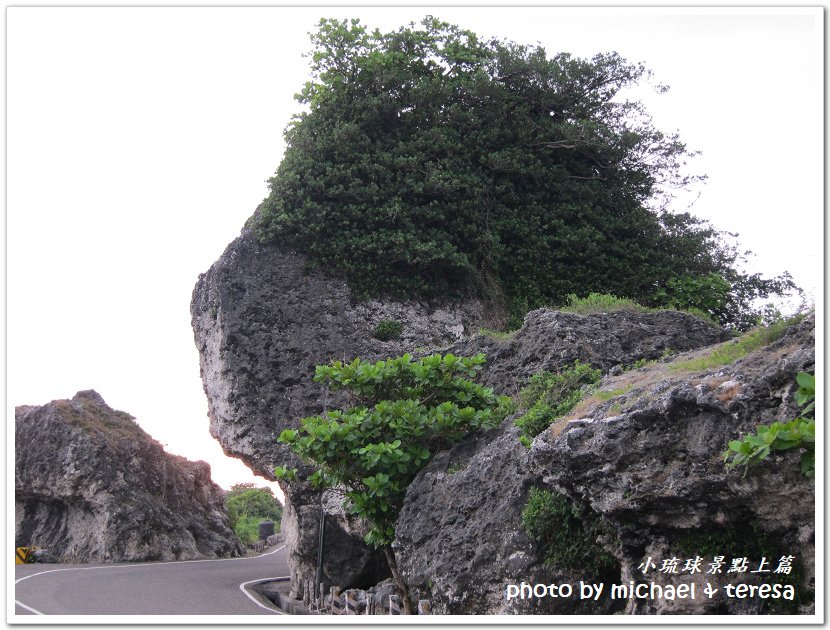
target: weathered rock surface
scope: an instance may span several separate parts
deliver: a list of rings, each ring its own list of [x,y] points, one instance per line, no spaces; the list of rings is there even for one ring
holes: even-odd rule
[[[574,576],[543,565],[536,545],[520,527],[521,514],[531,487],[541,484],[539,473],[532,469],[530,451],[519,443],[517,429],[509,418],[499,429],[468,438],[449,451],[437,455],[410,486],[397,526],[394,546],[399,567],[417,599],[430,598],[435,614],[527,614],[608,613],[612,610],[605,601],[599,606],[588,603],[576,609],[574,599],[506,599],[506,584],[546,584],[573,581]]]
[[[309,268],[303,256],[273,244],[261,244],[247,229],[197,282],[190,305],[195,339],[200,356],[201,373],[209,404],[210,431],[227,453],[242,459],[256,472],[272,479],[274,465],[299,466],[296,455],[276,441],[282,429],[297,427],[300,418],[318,413],[341,402],[312,381],[315,366],[336,359],[378,360],[408,352],[417,353],[444,347],[457,354],[488,353],[485,381],[508,393],[540,369],[557,369],[578,358],[603,367],[659,356],[668,349],[682,350],[723,340],[725,332],[698,319],[672,312],[652,314],[624,313],[584,317],[541,310],[531,313],[516,338],[502,342],[482,335],[461,341],[487,323],[486,309],[478,302],[439,305],[408,301],[357,301],[343,281]],[[323,576],[342,587],[367,587],[386,575],[384,558],[363,545],[363,528],[343,511],[340,499],[327,499]],[[283,521],[295,593],[299,582],[315,576],[320,494],[303,483],[284,484],[286,503]],[[372,335],[377,323],[389,319],[402,323],[401,339],[381,342]]]
[[[192,295],[191,313],[202,378],[209,405],[210,431],[227,453],[241,459],[257,473],[273,480],[274,465],[295,466],[300,463],[291,450],[276,441],[282,430],[298,426],[300,418],[322,412],[325,406],[338,402],[312,380],[315,366],[336,359],[378,360],[422,348],[446,345],[482,326],[483,310],[479,303],[437,305],[418,302],[355,301],[345,282],[308,268],[304,257],[274,244],[261,244],[247,229],[227,249],[207,273],[201,275]],[[383,558],[362,543],[363,533],[337,504],[328,513],[325,573],[334,583],[347,587],[369,586],[386,575],[376,571]],[[319,517],[319,494],[303,482],[284,485],[286,503],[283,524],[294,583],[314,576],[317,552],[317,525]],[[401,338],[383,342],[372,335],[381,320],[394,320],[402,324]]]
[[[247,229],[198,280],[190,306],[204,387],[209,401],[210,431],[228,453],[240,458],[260,474],[272,478],[275,464],[294,465],[299,461],[291,450],[275,441],[283,429],[297,426],[300,418],[321,412],[328,402],[325,389],[312,381],[315,366],[337,358],[377,360],[419,348],[447,345],[475,329],[482,317],[480,304],[437,306],[419,302],[356,301],[343,281],[308,268],[304,256],[272,244],[261,244]],[[383,320],[394,320],[403,324],[400,338],[382,342],[372,336],[376,325]]]
[[[480,381],[501,393],[513,394],[526,384],[532,375],[541,370],[557,371],[579,359],[607,372],[616,365],[627,366],[641,360],[659,359],[665,354],[700,348],[729,339],[730,335],[726,331],[699,318],[677,311],[640,312],[624,311],[585,315],[538,309],[527,314],[522,327],[509,339],[501,339],[481,334],[454,344],[447,350],[459,356],[468,356],[481,352],[487,354],[487,366]]]
[[[111,409],[95,391],[81,391],[70,400],[56,400],[42,406],[20,406],[15,411],[15,545],[39,545],[47,548],[55,560],[71,562],[103,562],[198,559],[240,555],[244,551],[229,525],[221,489],[211,481],[209,464],[165,453],[161,445],[142,430],[128,414]]]
[[[519,445],[516,430],[508,419],[499,430],[472,437],[434,459],[411,484],[396,528],[398,564],[417,597],[432,598],[436,613],[522,613],[603,612],[602,606],[587,611],[583,602],[540,599],[506,601],[506,584],[579,582],[581,575],[542,565],[539,551],[522,529],[521,514],[531,487],[544,487],[564,494],[591,517],[602,521],[613,532],[598,539],[619,564],[621,582],[696,583],[699,595],[709,581],[721,593],[712,598],[623,600],[627,613],[709,613],[810,612],[810,589],[814,588],[814,484],[800,475],[797,452],[778,454],[747,472],[726,469],[721,457],[728,441],[754,431],[757,424],[790,419],[798,414],[793,398],[797,372],[814,370],[814,320],[808,318],[778,341],[729,365],[696,372],[682,362],[712,352],[707,348],[603,379],[599,395],[591,396],[535,440],[530,451]],[[782,582],[789,579],[800,588],[801,599],[795,602],[764,600],[760,598],[730,599],[722,595],[726,583],[759,583],[758,574],[738,573],[705,574],[714,555],[726,555],[726,561],[748,554],[754,571],[765,557],[774,572],[782,555],[796,556],[797,573],[791,578],[772,573],[763,581]],[[660,573],[661,560],[694,558],[702,556],[702,572],[672,574]],[[645,575],[637,567],[651,556],[658,568]],[[606,613],[615,603],[604,602]]]

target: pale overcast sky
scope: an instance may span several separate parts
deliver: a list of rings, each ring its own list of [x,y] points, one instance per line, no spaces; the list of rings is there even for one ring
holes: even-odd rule
[[[822,9],[593,9],[445,7],[376,8],[339,6],[312,8],[7,8],[7,405],[10,419],[16,404],[41,404],[94,387],[111,406],[135,415],[141,426],[173,452],[212,463],[214,480],[224,486],[253,479],[243,464],[226,458],[208,432],[207,408],[190,324],[189,301],[197,277],[217,259],[267,193],[265,180],[273,174],[283,153],[282,131],[299,105],[292,98],[307,78],[308,35],[320,17],[359,17],[367,26],[388,30],[431,14],[479,33],[584,56],[614,50],[631,61],[643,61],[672,90],[661,96],[648,87],[638,91],[661,130],[678,132],[690,148],[703,152],[691,169],[710,177],[687,201],[701,194],[692,211],[723,229],[739,232],[741,245],[757,253],[749,270],[771,275],[789,270],[799,284],[821,302],[823,210]]]

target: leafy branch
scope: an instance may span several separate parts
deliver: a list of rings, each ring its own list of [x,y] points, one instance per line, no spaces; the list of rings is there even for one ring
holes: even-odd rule
[[[813,478],[815,474],[815,421],[814,417],[799,417],[785,423],[775,422],[769,425],[758,425],[756,433],[739,440],[730,441],[723,457],[728,468],[744,465],[744,477],[749,466],[757,464],[767,458],[771,452],[788,450],[796,448],[804,449],[800,462],[801,471],[807,478]],[[796,378],[799,387],[794,397],[798,405],[802,407],[802,416],[807,416],[814,412],[815,386],[815,376],[801,371]]]

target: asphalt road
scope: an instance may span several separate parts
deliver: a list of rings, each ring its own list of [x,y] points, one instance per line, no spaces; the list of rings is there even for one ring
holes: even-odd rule
[[[15,566],[15,614],[78,615],[272,615],[281,613],[267,607],[245,588],[246,584],[266,579],[288,576],[287,553],[283,545],[257,556],[233,559],[146,563],[82,565],[37,564]]]

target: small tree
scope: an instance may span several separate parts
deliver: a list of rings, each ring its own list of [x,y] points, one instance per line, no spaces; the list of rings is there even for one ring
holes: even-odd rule
[[[315,486],[330,488],[343,493],[352,512],[365,520],[370,527],[365,539],[369,545],[383,550],[394,580],[403,595],[405,613],[411,613],[408,588],[398,570],[391,544],[395,536],[395,526],[408,486],[436,451],[447,448],[472,430],[493,427],[504,417],[510,398],[495,396],[492,390],[472,382],[485,362],[483,353],[470,358],[436,354],[416,361],[408,353],[399,358],[369,363],[356,359],[350,363],[335,361],[325,366],[317,366],[314,381],[327,383],[333,390],[345,390],[349,395],[350,408],[302,419],[299,430],[284,430],[278,439],[318,469],[308,478]],[[277,467],[277,478],[296,478],[296,471]]]

